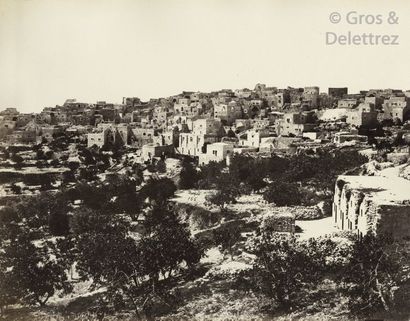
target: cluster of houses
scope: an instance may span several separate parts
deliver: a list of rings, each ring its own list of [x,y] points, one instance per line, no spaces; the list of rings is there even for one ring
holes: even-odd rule
[[[268,158],[271,153],[296,153],[301,150],[322,148],[326,146],[357,146],[364,154],[376,152],[368,145],[369,132],[382,128],[387,128],[410,145],[410,91],[394,90],[370,90],[350,95],[347,88],[328,88],[328,93],[321,93],[318,87],[292,88],[280,89],[257,83],[254,89],[224,90],[210,93],[186,92],[166,98],[152,99],[144,103],[137,97],[123,98],[121,105],[99,101],[93,104],[79,102],[69,98],[62,106],[46,107],[39,113],[20,113],[14,108],[8,108],[0,112],[0,140],[7,145],[26,145],[50,142],[61,136],[77,137],[90,148],[129,147],[137,152],[139,160],[148,164],[166,156],[181,155],[195,159],[201,165],[225,160],[228,165],[233,154],[250,154]],[[409,181],[399,177],[393,180],[378,176],[342,176],[337,180],[333,205],[333,221],[338,228],[356,232],[360,237],[370,231],[378,232],[386,230],[402,237],[409,236],[410,199],[407,192],[410,188]],[[409,147],[403,146],[387,156],[389,162],[402,164],[409,160]]]
[[[360,128],[371,129],[388,122],[399,125],[410,119],[410,91],[394,90],[376,90],[362,91],[357,94],[349,94],[347,88],[329,88],[327,93],[321,93],[318,87],[292,88],[280,89],[262,84],[257,84],[254,89],[226,90],[211,93],[191,92],[184,92],[179,95],[142,102],[139,98],[133,97],[123,98],[122,104],[115,104],[99,101],[94,104],[82,103],[70,98],[62,106],[46,107],[38,114],[21,114],[14,108],[8,108],[0,113],[0,139],[16,144],[26,144],[52,140],[58,135],[77,134],[86,136],[88,147],[110,145],[131,146],[140,149],[143,161],[148,161],[155,157],[174,153],[198,158],[200,165],[229,158],[234,153],[270,152],[274,150],[293,151],[303,148],[329,143],[342,144],[347,142],[366,143],[368,137],[359,133]]]

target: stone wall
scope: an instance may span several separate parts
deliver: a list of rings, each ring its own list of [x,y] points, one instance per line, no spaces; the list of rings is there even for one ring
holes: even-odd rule
[[[266,217],[265,217],[262,222],[262,229],[263,229],[270,232],[279,232],[294,233],[295,231],[295,217],[292,215],[270,215]]]
[[[394,192],[394,187],[392,191],[386,183],[386,189],[371,184],[387,178],[375,177],[371,180],[366,176],[351,176],[351,181],[349,181],[349,176],[339,177],[336,183],[333,205],[333,211],[332,215],[335,226],[342,230],[352,231],[362,236],[370,232],[377,234],[382,233],[387,233],[398,239],[410,237],[410,194],[408,200],[404,199],[398,199]],[[387,194],[388,198],[381,198],[380,196],[386,197]]]

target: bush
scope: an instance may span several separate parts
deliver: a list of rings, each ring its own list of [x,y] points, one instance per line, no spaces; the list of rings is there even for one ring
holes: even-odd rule
[[[189,224],[191,229],[204,229],[209,228],[215,224],[219,219],[219,215],[216,213],[211,212],[201,208],[195,208],[190,212],[189,217]]]
[[[263,197],[266,201],[270,203],[274,203],[278,206],[285,206],[300,205],[302,200],[302,195],[300,191],[297,183],[290,183],[278,181],[274,181],[274,182],[270,184],[265,192],[264,191]]]
[[[220,227],[220,228],[213,230],[213,237],[215,244],[220,246],[222,250],[228,252],[231,256],[232,259],[233,253],[233,247],[241,238],[241,232],[240,227],[236,224],[225,224]]]

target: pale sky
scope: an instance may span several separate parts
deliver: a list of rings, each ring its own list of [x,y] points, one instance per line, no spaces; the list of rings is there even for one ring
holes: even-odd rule
[[[323,93],[328,87],[347,86],[350,92],[371,88],[393,88],[410,89],[410,2],[398,0],[333,1],[312,0],[308,1],[282,0],[259,1],[255,0],[25,0],[0,0],[0,110],[13,106],[24,112],[38,112],[44,107],[63,103],[68,97],[91,103],[101,100],[120,103],[123,96],[135,96],[145,99],[168,96],[186,90],[210,91],[225,88],[253,88],[257,82],[281,88],[288,86],[319,86]],[[349,30],[355,33],[399,34],[400,46],[326,46],[325,41],[326,31],[345,35]],[[344,21],[337,25],[329,23],[329,13],[337,11],[343,15],[352,10],[365,14],[382,14],[386,19],[389,11],[396,11],[399,18],[399,25],[349,25]]]

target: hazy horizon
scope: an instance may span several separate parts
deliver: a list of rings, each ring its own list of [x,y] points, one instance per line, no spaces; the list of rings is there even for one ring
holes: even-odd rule
[[[332,2],[317,0],[308,3],[294,1],[264,1],[196,0],[159,1],[131,0],[19,0],[0,0],[0,109],[15,107],[22,112],[39,112],[43,107],[61,104],[69,98],[91,103],[101,100],[120,104],[123,97],[137,96],[144,100],[174,95],[184,91],[199,91],[208,92],[223,89],[253,88],[257,82],[280,88],[293,87],[318,86],[321,92],[326,92],[328,87],[349,87],[349,93],[378,88],[410,89],[410,60],[408,56],[410,45],[410,5],[399,1],[336,1]],[[400,34],[400,46],[325,46],[324,39],[326,31],[345,33],[349,31]],[[374,14],[396,11],[400,19],[398,25],[364,26],[333,25],[329,21],[329,14],[334,11],[345,12],[351,10]]]

